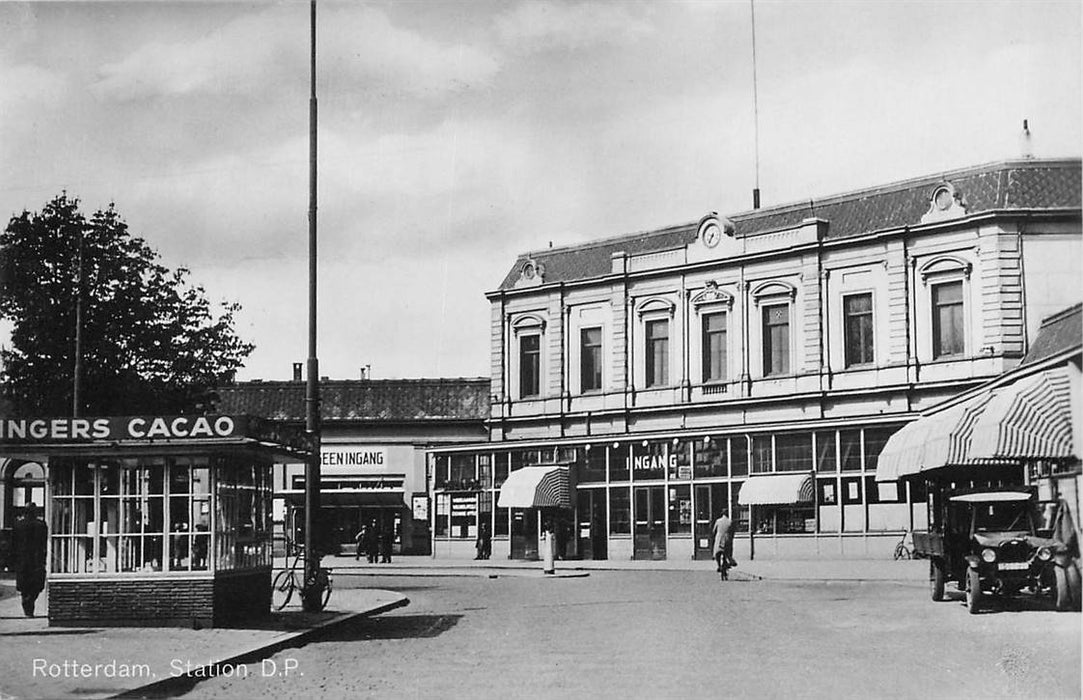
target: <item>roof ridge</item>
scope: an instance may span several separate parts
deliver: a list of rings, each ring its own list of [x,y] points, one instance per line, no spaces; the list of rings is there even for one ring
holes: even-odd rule
[[[1039,329],[1057,322],[1058,322],[1069,316],[1080,312],[1083,308],[1083,302],[1080,302],[1068,307],[1043,318],[1040,323]]]

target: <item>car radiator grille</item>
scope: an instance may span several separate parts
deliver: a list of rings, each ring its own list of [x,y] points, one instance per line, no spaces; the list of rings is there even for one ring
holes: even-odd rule
[[[1030,555],[1030,547],[1024,542],[1008,542],[999,547],[997,560],[1000,562],[1024,562],[1028,560]]]

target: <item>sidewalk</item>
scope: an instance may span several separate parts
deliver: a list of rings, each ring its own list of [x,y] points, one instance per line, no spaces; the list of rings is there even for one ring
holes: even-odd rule
[[[0,639],[4,652],[0,657],[0,698],[51,698],[62,697],[101,698],[127,694],[133,697],[183,688],[201,677],[244,672],[282,674],[289,670],[260,662],[283,648],[299,645],[316,632],[358,617],[375,615],[409,604],[408,598],[392,591],[335,589],[327,611],[308,614],[293,606],[247,628],[221,628],[198,630],[182,628],[48,627],[43,594],[38,603],[39,618],[24,618],[18,595],[0,598]],[[10,581],[0,581],[4,594],[13,593]],[[241,666],[245,663],[257,664],[249,670]]]
[[[738,567],[731,570],[731,578],[738,580],[851,581],[887,581],[924,582],[928,581],[928,563],[921,560],[872,560],[860,559],[838,560],[783,560],[762,559],[750,561],[740,561]],[[445,558],[434,558],[427,556],[396,556],[390,564],[372,564],[346,556],[325,557],[323,563],[339,574],[353,576],[543,576],[542,562],[501,559],[480,560]],[[653,561],[625,560],[559,560],[555,562],[555,578],[589,575],[589,571],[714,571],[714,561],[685,559]]]

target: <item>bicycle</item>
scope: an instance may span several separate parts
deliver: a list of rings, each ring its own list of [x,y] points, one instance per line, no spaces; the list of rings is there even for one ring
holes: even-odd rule
[[[907,531],[896,545],[893,556],[895,560],[909,560],[913,558],[912,539],[912,531]],[[911,544],[907,544],[909,540]]]
[[[292,560],[285,569],[277,573],[272,582],[272,605],[275,611],[280,611],[288,605],[296,591],[304,591],[306,587],[303,583],[302,573],[304,569],[304,547],[287,541],[287,551],[294,551]],[[329,601],[332,591],[331,569],[326,567],[318,567],[314,575],[314,579],[309,583],[309,587],[316,587],[320,592],[318,610],[323,610]]]

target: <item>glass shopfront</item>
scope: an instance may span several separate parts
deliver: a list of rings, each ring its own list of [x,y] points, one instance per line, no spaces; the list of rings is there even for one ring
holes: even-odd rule
[[[563,550],[570,556],[597,559],[619,556],[660,560],[678,551],[696,559],[710,559],[712,523],[724,509],[730,514],[737,532],[762,537],[855,533],[878,534],[911,529],[906,484],[876,485],[874,478],[878,454],[898,425],[809,430],[688,435],[630,440],[595,440],[573,444],[443,450],[431,454],[436,476],[434,528],[436,541],[474,540],[480,519],[490,522],[494,540],[494,555],[503,550],[512,558],[534,558],[539,523],[525,511],[495,508],[480,504],[495,503],[505,477],[523,467],[559,463],[572,465],[573,509],[567,521],[574,542]],[[795,473],[813,474],[815,489],[809,502],[755,506],[749,523],[750,508],[739,504],[740,487],[748,480]],[[497,542],[510,540],[509,545],[501,550]]]

